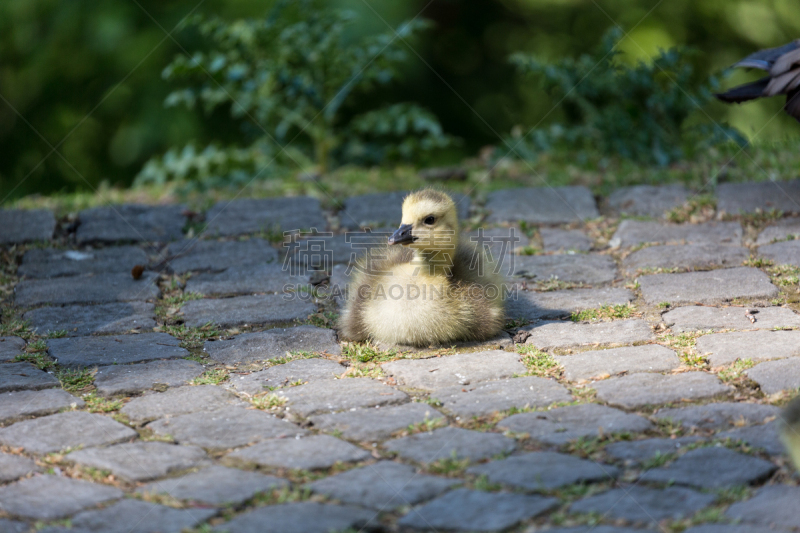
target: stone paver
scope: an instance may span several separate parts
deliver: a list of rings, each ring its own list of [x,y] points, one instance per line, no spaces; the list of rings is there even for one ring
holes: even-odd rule
[[[779,456],[787,453],[780,436],[780,421],[777,420],[763,425],[759,425],[746,427],[739,427],[716,434],[715,438],[724,441],[728,439],[734,442],[740,441],[753,448],[761,450],[771,456]]]
[[[663,224],[658,222],[627,219],[622,221],[609,244],[613,247],[620,247],[625,248],[645,243],[668,243],[741,245],[743,233],[740,222],[711,222],[699,224]]]
[[[788,264],[796,267],[800,267],[800,240],[793,240],[761,246],[758,249],[759,255],[771,260],[777,265],[781,265]]]
[[[107,365],[132,363],[162,359],[176,359],[190,355],[187,350],[179,346],[179,340],[165,333],[156,333],[152,332],[135,335],[119,335],[96,337],[97,336],[51,339],[47,341],[48,353],[57,360],[60,365],[85,367],[97,365]]]
[[[684,533],[761,533],[766,530],[750,525],[743,525],[745,524],[736,525],[725,523],[710,524],[710,523],[686,529]],[[789,530],[783,529],[778,529],[773,527],[766,531],[769,533],[789,533]]]
[[[266,231],[288,231],[316,229],[322,231],[327,225],[320,209],[319,200],[305,196],[300,197],[268,199],[246,199],[230,201],[222,201],[214,205],[206,215],[207,227],[206,234],[213,236],[226,236],[255,233]]]
[[[685,428],[714,429],[723,429],[728,427],[766,423],[780,415],[780,409],[774,406],[757,404],[724,402],[696,406],[662,409],[656,412],[654,416],[659,419],[668,419],[674,422],[680,422]]]
[[[712,367],[730,364],[739,359],[757,361],[762,361],[785,358],[800,355],[800,330],[786,331],[763,331],[721,333],[706,335],[697,339],[696,346],[697,352],[706,356]]]
[[[701,493],[684,487],[670,487],[663,489],[656,489],[640,486],[618,488],[580,500],[570,507],[570,511],[574,513],[596,513],[611,519],[623,519],[631,522],[648,524],[656,528],[660,520],[676,520],[693,515],[696,512],[712,504],[716,499],[716,495],[709,493]]]
[[[655,438],[633,441],[621,441],[613,443],[604,448],[610,457],[625,462],[625,464],[637,464],[644,463],[659,456],[664,456],[677,453],[689,445],[700,441],[699,437],[688,436],[673,439],[669,438]]]
[[[541,292],[524,291],[520,290],[514,292],[506,304],[507,316],[512,319],[519,318],[529,320],[568,317],[571,313],[582,310],[596,308],[606,305],[623,305],[635,299],[633,293],[627,289],[619,288],[601,288],[599,289],[575,289]]]
[[[407,505],[413,505],[435,497],[454,485],[461,484],[460,480],[450,479],[417,473],[416,468],[390,461],[381,461],[375,464],[361,467],[311,483],[306,486],[315,493],[322,494],[341,502],[384,511]]]
[[[319,414],[400,403],[407,401],[408,397],[405,393],[369,378],[345,378],[334,380],[325,380],[279,390],[277,394],[284,396],[288,399],[288,406],[293,412],[305,417],[315,414]]]
[[[469,233],[468,240],[473,243],[479,248],[490,254],[491,258],[502,265],[506,265],[507,257],[519,249],[529,245],[531,241],[528,236],[524,233],[516,226],[507,227],[485,228],[481,227]],[[505,271],[501,267],[501,272]]]
[[[557,362],[564,367],[566,379],[570,381],[586,380],[600,376],[609,376],[624,372],[632,373],[643,372],[659,372],[671,370],[680,366],[680,360],[674,351],[660,345],[652,344],[639,346],[616,348],[583,352],[572,355],[553,357]]]
[[[110,486],[53,475],[40,475],[0,487],[0,498],[3,510],[14,516],[39,520],[54,520],[68,516],[86,508],[121,498],[124,493],[120,490]]]
[[[286,247],[294,267],[298,272],[328,271],[333,264],[349,264],[358,257],[369,253],[373,258],[378,258],[383,253],[378,251],[387,241],[392,231],[355,231],[349,231],[344,234],[312,234],[292,242]],[[398,225],[400,218],[399,212],[397,220],[393,225]],[[374,253],[370,251],[377,249]]]
[[[647,482],[665,483],[691,486],[699,488],[720,488],[753,484],[766,480],[774,471],[778,469],[777,465],[759,458],[739,453],[724,447],[707,447],[689,451],[673,462],[664,467],[650,470],[641,475],[641,480]]]
[[[517,374],[523,374],[528,371],[517,353],[495,350],[483,352],[471,353],[426,359],[393,361],[382,365],[384,372],[397,380],[398,384],[409,387],[431,390],[448,386],[467,385],[483,381],[507,378]]]
[[[414,402],[395,406],[388,406],[377,408],[359,409],[337,413],[319,415],[310,417],[314,428],[324,431],[339,431],[344,438],[356,441],[374,441],[386,439],[393,433],[407,428],[412,425],[428,421],[442,420],[441,413],[429,405]]]
[[[571,251],[588,252],[592,247],[592,240],[581,231],[577,230],[565,230],[557,228],[540,228],[539,233],[542,243],[544,251],[548,252]]]
[[[34,461],[22,456],[3,453],[0,453],[0,482],[4,482],[13,481],[31,473],[39,472],[41,470]],[[3,531],[1,527],[0,531]]]
[[[513,256],[513,275],[530,279],[536,282],[544,282],[553,279],[565,282],[592,284],[600,284],[612,281],[617,277],[617,265],[611,257],[603,255],[571,254],[557,254],[555,255],[521,256]]]
[[[306,437],[290,439],[272,439],[263,441],[252,446],[235,451],[225,456],[230,460],[247,464],[280,468],[299,469],[313,469],[328,468],[339,462],[353,462],[362,461],[372,457],[369,452],[344,441],[328,435],[315,435]]]
[[[48,415],[65,408],[73,407],[80,408],[86,404],[83,400],[60,389],[47,389],[49,390],[11,392],[0,394],[0,424],[7,424],[13,421],[29,417]]]
[[[666,375],[647,373],[632,374],[620,377],[615,377],[594,383],[594,387],[600,400],[610,404],[628,409],[688,400],[699,400],[729,393],[732,389],[728,386],[721,383],[716,376],[702,372],[687,372],[682,374]]]
[[[111,471],[115,476],[133,481],[145,481],[165,476],[172,472],[191,468],[206,458],[206,454],[200,448],[193,446],[181,446],[160,442],[131,442],[103,448],[93,448],[76,451],[67,455],[66,459],[75,463],[103,470]]]
[[[638,277],[643,297],[647,303],[656,304],[666,302],[674,305],[689,303],[714,304],[728,302],[737,298],[755,299],[772,298],[778,295],[778,289],[770,281],[768,276],[757,268],[740,267],[734,268],[702,272],[693,272],[673,274],[657,274]]]
[[[777,210],[787,213],[800,212],[800,180],[792,180],[790,181],[769,181],[754,183],[725,183],[718,186],[716,191],[718,199],[717,206],[719,211],[724,211],[730,214],[747,213],[760,209],[764,211]]]
[[[123,272],[128,273],[134,265],[146,265],[148,261],[146,251],[134,246],[122,246],[98,249],[76,250],[42,249],[32,249],[27,251],[23,257],[22,264],[18,267],[17,274],[29,278],[50,278],[62,276],[71,276],[83,274],[93,274],[117,272]]]
[[[796,390],[800,385],[800,358],[796,357],[777,361],[772,361],[761,363],[746,371],[746,375],[751,379],[758,383],[762,391],[767,394],[774,394],[785,390],[790,391]]]
[[[576,186],[572,187],[557,187],[525,188],[495,191],[488,195],[485,208],[491,212],[486,221],[491,223],[523,221],[536,224],[557,224],[581,221],[598,217],[599,213],[592,194],[586,187]]]
[[[669,211],[682,205],[689,197],[689,192],[684,186],[676,184],[660,185],[662,186],[640,185],[620,188],[612,192],[608,198],[608,207],[616,214],[621,214],[637,216],[648,216],[656,218],[661,218]]]
[[[148,502],[131,499],[125,499],[106,508],[95,510],[83,511],[72,518],[71,523],[74,530],[81,531],[111,533],[149,533],[157,531],[159,533],[179,533],[198,525],[218,513],[216,509],[202,509],[198,508],[178,509]]]
[[[134,331],[150,331],[156,326],[155,317],[155,307],[153,303],[141,302],[125,302],[96,305],[74,305],[63,307],[44,307],[32,310],[24,314],[23,318],[30,321],[32,327],[39,335],[45,335],[54,331],[65,331],[68,337],[98,334],[116,334]]]
[[[143,423],[167,416],[176,416],[189,413],[210,411],[232,405],[247,405],[242,400],[223,388],[211,385],[202,385],[189,387],[179,387],[165,392],[149,394],[136,398],[129,402],[121,409],[121,413],[127,416],[130,421],[136,423]]]
[[[457,415],[464,417],[480,416],[510,409],[513,407],[522,408],[528,407],[532,408],[543,407],[559,402],[569,402],[573,398],[565,387],[554,380],[530,376],[526,376],[504,380],[484,382],[471,385],[448,387],[436,390],[430,395],[443,403],[444,408]]]
[[[186,220],[182,213],[184,208],[178,205],[164,206],[151,206],[128,204],[105,207],[92,208],[79,213],[80,224],[76,233],[77,242],[81,244],[93,242],[110,243],[121,241],[167,242],[181,238],[182,230]]]
[[[160,292],[155,282],[157,278],[155,274],[147,272],[138,280],[134,280],[129,272],[125,273],[110,273],[64,277],[49,279],[21,280],[15,287],[15,304],[25,307],[51,303],[55,305],[105,303],[149,300],[157,298]]]
[[[597,525],[591,526],[583,526],[564,528],[547,529],[547,533],[642,533],[642,529],[638,529],[624,527]]]
[[[231,267],[247,265],[258,265],[272,262],[278,260],[278,252],[269,242],[263,239],[254,238],[242,241],[209,241],[193,239],[189,239],[173,243],[167,247],[165,264],[171,271],[180,274],[192,271],[221,271]]]
[[[333,531],[344,531],[350,529],[358,531],[375,518],[375,512],[358,507],[318,503],[314,502],[303,502],[266,506],[241,514],[232,520],[215,528],[214,531],[230,533],[329,533]]]
[[[136,489],[136,493],[155,495],[167,495],[180,500],[187,500],[212,505],[239,504],[253,497],[255,494],[289,486],[289,482],[281,478],[243,470],[218,466],[209,466],[198,471],[181,477],[165,479],[149,483]]]
[[[294,296],[279,294],[243,296],[213,300],[207,299],[189,301],[183,306],[182,311],[185,324],[190,327],[199,327],[212,323],[224,328],[251,325],[273,324],[291,322],[297,320],[303,320],[316,311],[316,306],[310,302]]]
[[[6,336],[4,337],[0,337],[0,362],[13,361],[15,357],[23,352],[26,344],[24,339],[14,336]]]
[[[356,229],[362,227],[370,227],[374,228],[386,225],[396,228],[399,224],[402,216],[402,202],[409,192],[392,192],[388,193],[377,193],[351,197],[345,200],[344,208],[339,214],[341,226],[345,228]],[[459,218],[467,218],[471,200],[465,195],[456,193],[451,195],[456,205]]]
[[[493,493],[467,489],[456,489],[420,507],[413,509],[397,523],[401,526],[424,530],[437,529],[483,531],[492,531],[503,530],[519,522],[541,514],[557,506],[559,501],[554,498],[547,498],[540,496],[501,492]]]
[[[277,328],[265,331],[241,334],[229,340],[207,341],[204,346],[204,351],[214,360],[228,364],[248,363],[286,357],[287,352],[298,351],[319,352],[337,356],[342,353],[333,330],[305,325],[291,328]]]
[[[20,362],[0,365],[0,393],[5,392],[23,390],[36,390],[47,389],[59,386],[59,381],[53,375],[43,371],[26,362]]]
[[[623,260],[623,268],[629,272],[634,272],[638,269],[655,268],[671,269],[669,268],[702,269],[714,267],[738,267],[751,255],[748,248],[737,246],[706,243],[704,244],[670,245],[651,246],[632,253]]]
[[[715,329],[737,329],[741,330],[760,329],[770,330],[779,327],[800,327],[800,316],[790,309],[781,307],[772,307],[758,308],[758,313],[752,316],[757,320],[753,323],[746,316],[748,307],[727,307],[721,308],[705,306],[685,306],[673,309],[663,314],[662,321],[675,332]]]
[[[193,275],[186,284],[185,292],[209,296],[258,294],[263,293],[288,293],[308,286],[308,277],[290,276],[289,271],[284,269],[281,264],[267,264],[263,265],[235,266],[220,272],[209,272]]]
[[[638,319],[616,320],[607,322],[589,323],[577,323],[570,321],[556,321],[539,323],[523,328],[531,334],[524,343],[530,344],[541,350],[546,350],[554,348],[570,348],[578,346],[599,345],[631,344],[655,339],[655,334],[645,320]]]
[[[800,498],[800,487],[794,486],[784,486],[774,485],[763,487],[756,492],[755,496],[746,501],[735,503],[729,507],[725,514],[729,518],[739,520],[745,523],[760,525],[764,530],[769,526],[777,526],[795,529],[800,527],[800,514],[797,513],[796,506]]]
[[[533,491],[546,491],[577,483],[607,482],[612,481],[620,474],[619,469],[613,466],[605,465],[563,454],[552,452],[533,452],[475,466],[468,469],[468,473],[478,475],[486,475],[489,481]]]
[[[638,415],[626,413],[617,409],[595,404],[583,404],[583,405],[560,407],[547,411],[523,413],[510,416],[498,423],[498,428],[519,433],[527,433],[534,440],[553,445],[561,445],[582,437],[595,437],[601,434],[642,432],[652,428],[652,423],[645,418]]]
[[[268,438],[276,438],[293,437],[307,433],[293,424],[256,409],[248,409],[238,406],[231,406],[213,411],[206,411],[165,418],[151,423],[147,426],[157,434],[172,436],[178,443],[195,445],[212,450],[223,450],[247,445]]]
[[[4,228],[0,236],[0,245],[11,244],[19,244],[36,241],[46,241],[52,238],[57,224],[54,215],[49,210],[20,210],[0,209],[0,227]]]
[[[133,429],[121,424],[106,416],[79,411],[55,414],[40,418],[18,422],[0,430],[0,443],[12,447],[21,447],[28,453],[43,454],[71,448],[110,445],[134,438],[138,435]]]
[[[800,218],[786,218],[777,221],[773,224],[763,229],[759,235],[755,243],[758,246],[770,244],[776,241],[790,240],[800,238]]]
[[[299,381],[303,384],[314,381],[335,379],[342,375],[347,369],[338,363],[327,359],[314,358],[310,359],[299,359],[283,364],[273,366],[265,370],[243,375],[231,375],[225,386],[240,393],[254,395],[275,388],[291,386]]]
[[[204,372],[204,366],[194,361],[179,359],[175,360],[153,361],[148,363],[129,365],[117,365],[100,367],[95,375],[94,382],[98,392],[105,397],[120,394],[134,394],[160,386],[174,387],[183,385]]]
[[[517,446],[514,440],[496,433],[485,433],[453,427],[447,427],[428,432],[423,432],[386,442],[384,446],[387,450],[395,452],[402,458],[415,461],[419,463],[429,463],[453,457],[475,461],[500,454],[512,452]]]

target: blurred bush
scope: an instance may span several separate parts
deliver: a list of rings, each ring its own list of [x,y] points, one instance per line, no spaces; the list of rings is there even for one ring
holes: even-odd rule
[[[550,63],[524,53],[512,54],[511,61],[522,75],[539,80],[541,86],[561,108],[564,121],[542,128],[534,128],[523,135],[521,129],[515,129],[516,136],[507,139],[499,151],[506,156],[535,157],[537,153],[556,150],[584,153],[592,152],[663,165],[690,158],[712,146],[733,141],[744,147],[746,139],[734,128],[716,123],[702,112],[712,99],[712,92],[719,89],[719,80],[714,76],[708,78],[698,73],[689,60],[696,52],[686,48],[675,48],[661,52],[650,63],[638,62],[631,67],[618,61],[616,45],[623,35],[620,29],[609,30],[593,53],[581,55],[577,60],[569,58]],[[690,116],[700,117],[691,124]]]
[[[201,34],[207,41],[207,50],[179,56],[164,70],[164,79],[184,85],[166,98],[166,106],[186,105],[190,110],[200,106],[208,114],[221,107],[246,125],[244,139],[250,143],[247,148],[210,146],[198,152],[191,145],[179,152],[171,151],[148,162],[137,178],[137,183],[162,183],[169,180],[193,178],[195,186],[243,185],[247,176],[260,177],[286,169],[293,171],[313,164],[319,174],[345,163],[379,163],[413,159],[418,162],[432,150],[449,146],[453,139],[445,134],[434,114],[412,103],[392,104],[344,118],[340,112],[344,104],[393,81],[398,75],[398,68],[409,56],[402,44],[428,26],[424,19],[403,23],[398,28],[375,35],[353,38],[345,32],[355,21],[352,12],[330,8],[318,0],[289,0],[280,2],[266,17],[225,21],[219,18],[195,21]]]

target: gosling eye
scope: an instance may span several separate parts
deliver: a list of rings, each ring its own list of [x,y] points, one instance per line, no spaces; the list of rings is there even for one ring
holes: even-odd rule
[[[427,225],[433,225],[435,221],[435,217],[431,215],[427,217],[426,217],[423,222]]]

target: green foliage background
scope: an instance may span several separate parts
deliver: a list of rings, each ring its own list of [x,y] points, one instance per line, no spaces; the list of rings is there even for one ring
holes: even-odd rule
[[[164,99],[175,87],[161,79],[162,69],[178,55],[201,47],[200,36],[191,31],[172,31],[183,18],[197,13],[229,19],[263,15],[272,3],[252,0],[128,0],[5,0],[0,3],[0,201],[35,193],[90,190],[101,182],[128,186],[147,160],[177,146],[207,146],[211,140],[234,145],[243,135],[241,123],[231,119],[229,110],[217,109],[206,117],[181,107],[164,108]],[[575,57],[595,47],[607,29],[616,24],[630,34],[617,45],[619,60],[632,63],[654,57],[660,48],[686,44],[698,48],[702,75],[716,73],[757,48],[778,45],[800,36],[800,11],[792,0],[436,0],[392,1],[341,0],[331,4],[353,10],[359,17],[351,32],[371,36],[419,15],[436,23],[411,49],[401,82],[374,90],[362,98],[356,108],[342,110],[350,115],[401,102],[415,102],[437,115],[447,133],[464,139],[459,151],[447,154],[453,161],[488,144],[498,144],[516,125],[543,126],[564,121],[563,109],[533,81],[517,75],[507,56],[520,50],[549,61]],[[713,102],[703,109],[715,120],[725,120],[755,140],[781,139],[796,131],[797,124],[779,113],[782,102],[775,100],[732,108]],[[735,73],[725,85],[754,78],[746,73]]]

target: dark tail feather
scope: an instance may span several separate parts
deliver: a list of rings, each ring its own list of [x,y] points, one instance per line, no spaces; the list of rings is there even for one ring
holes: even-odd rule
[[[756,81],[736,87],[724,93],[715,94],[715,97],[722,101],[730,103],[739,103],[755,99],[761,97],[771,78],[769,76]]]
[[[800,47],[800,40],[796,40],[783,46],[759,51],[737,63],[732,67],[753,68],[764,70],[769,70],[779,57]]]
[[[792,91],[787,94],[787,100],[784,109],[788,114],[800,122],[800,89]]]

